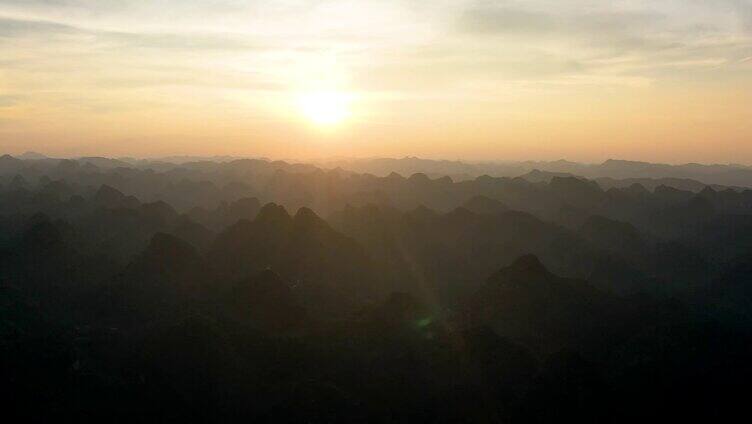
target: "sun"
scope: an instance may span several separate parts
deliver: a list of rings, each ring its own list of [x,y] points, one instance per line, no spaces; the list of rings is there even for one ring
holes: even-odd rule
[[[350,110],[351,96],[343,92],[331,91],[319,91],[315,92],[309,92],[301,94],[298,99],[298,105],[302,114],[314,124],[323,127],[333,126],[341,123],[347,119],[350,115]]]

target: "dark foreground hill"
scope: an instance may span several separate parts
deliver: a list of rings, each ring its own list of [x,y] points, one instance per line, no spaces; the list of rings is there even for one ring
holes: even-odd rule
[[[688,422],[729,416],[744,409],[743,387],[752,375],[747,365],[752,339],[746,329],[710,318],[680,304],[641,298],[620,298],[597,290],[584,281],[563,278],[550,273],[536,256],[524,255],[489,277],[463,306],[461,315],[438,313],[409,294],[395,293],[346,319],[330,320],[313,315],[299,304],[294,288],[271,270],[241,281],[202,304],[194,298],[201,285],[177,285],[178,269],[191,270],[193,282],[203,277],[201,260],[182,242],[159,235],[113,287],[120,300],[131,306],[127,328],[103,325],[94,314],[86,325],[68,326],[57,313],[40,308],[25,291],[6,287],[0,291],[3,320],[2,367],[7,416],[50,418],[129,420],[147,416],[158,420],[200,422],[230,421],[313,422],[469,421],[474,422],[625,422],[678,419]],[[153,265],[156,257],[164,258],[164,267]],[[625,403],[632,407],[616,414]]]

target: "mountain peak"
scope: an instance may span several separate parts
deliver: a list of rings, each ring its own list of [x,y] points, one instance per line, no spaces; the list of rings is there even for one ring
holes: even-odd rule
[[[19,159],[28,160],[39,160],[48,159],[48,157],[47,156],[40,153],[31,151],[27,151],[19,156]]]
[[[124,194],[118,190],[108,185],[104,184],[97,191],[94,198],[97,202],[103,203],[107,203],[107,204],[120,201],[125,198]]]
[[[625,190],[628,192],[637,195],[642,195],[649,194],[649,192],[645,187],[645,186],[639,183],[633,183]]]
[[[299,208],[295,215],[296,220],[297,219],[305,219],[318,218],[318,217],[315,212],[311,209],[307,207],[302,207],[300,208]]]
[[[449,176],[446,175],[434,180],[438,183],[446,185],[450,185],[454,183],[453,179]]]
[[[256,218],[256,222],[264,223],[275,222],[281,222],[290,221],[291,219],[290,215],[284,207],[275,203],[268,203],[262,207],[258,214]]]
[[[430,182],[430,180],[428,176],[424,173],[413,173],[408,179],[409,181],[416,182],[424,183],[425,182]]]
[[[399,181],[406,179],[401,175],[393,171],[386,177],[388,180]]]
[[[595,183],[585,179],[574,176],[566,176],[554,175],[551,179],[549,186],[554,189],[586,189],[590,191],[602,191],[602,189]]]
[[[608,166],[631,165],[651,165],[650,163],[646,162],[638,161],[634,161],[619,159],[608,159],[601,164],[601,166]]]
[[[414,210],[406,212],[408,217],[419,220],[431,219],[436,217],[437,213],[433,210],[429,208],[422,204],[419,204]]]
[[[549,279],[552,275],[541,262],[537,256],[532,254],[526,254],[518,258],[508,266],[501,269],[491,276],[489,280],[502,283],[502,285],[513,284],[528,284],[534,282],[544,281]]]
[[[484,174],[477,177],[476,176],[475,182],[487,184],[495,182],[495,178],[490,176],[486,174]]]
[[[548,271],[536,255],[531,254],[527,254],[520,257],[514,261],[511,265],[504,269],[504,270],[508,271],[530,273],[539,274],[547,274]]]
[[[474,217],[475,215],[474,213],[462,206],[460,206],[445,214],[444,217],[451,221],[458,222],[466,222]]]
[[[294,221],[297,225],[307,227],[311,227],[319,225],[324,222],[314,211],[309,208],[305,207],[300,207],[294,217]]]

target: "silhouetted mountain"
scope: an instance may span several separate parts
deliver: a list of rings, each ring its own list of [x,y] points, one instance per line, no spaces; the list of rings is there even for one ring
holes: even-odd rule
[[[131,325],[141,322],[168,318],[176,314],[186,314],[209,293],[208,285],[212,280],[212,274],[202,258],[193,246],[182,240],[170,235],[158,233],[152,239],[145,251],[136,257],[115,279],[111,286],[105,289],[103,311],[107,320],[116,323]]]
[[[632,178],[618,179],[607,177],[601,177],[594,179],[600,186],[607,190],[611,188],[622,188],[631,186],[634,184],[638,184],[642,186],[647,190],[654,191],[662,186],[684,191],[695,193],[699,192],[709,185],[693,179],[683,178]],[[711,185],[710,186],[719,189],[724,189],[728,187],[721,185]]]
[[[542,171],[537,169],[533,169],[533,170],[521,176],[521,178],[534,183],[538,183],[542,182],[546,183],[550,183],[554,177],[561,178],[570,178],[577,177],[569,173],[558,172]]]
[[[552,352],[562,348],[580,346],[589,339],[597,336],[606,322],[614,316],[614,301],[583,281],[563,278],[551,274],[541,263],[535,255],[524,255],[490,277],[487,282],[473,297],[465,309],[469,326],[488,325],[498,334],[521,342],[538,350]]]
[[[582,237],[604,250],[614,252],[624,252],[629,254],[634,253],[644,252],[648,247],[646,242],[635,227],[630,224],[621,222],[598,216],[591,216],[580,229],[579,233]]]
[[[467,210],[477,214],[494,214],[507,211],[508,209],[503,203],[497,200],[488,198],[488,197],[479,195],[472,198],[463,204],[462,207]]]
[[[28,189],[29,185],[25,178],[24,178],[20,175],[15,175],[12,179],[8,185],[8,188],[12,190],[23,190]]]
[[[583,208],[590,208],[594,207],[604,200],[604,193],[597,183],[573,177],[555,177],[551,179],[547,189],[567,204]]]
[[[738,314],[738,319],[743,319],[748,321],[752,320],[752,286],[751,282],[752,270],[752,259],[750,256],[738,258],[731,264],[726,267],[719,278],[709,287],[699,294],[716,303],[722,313]]]
[[[433,323],[432,314],[428,307],[420,302],[410,294],[406,293],[392,293],[384,302],[375,307],[368,310],[364,313],[364,318],[369,324],[379,326],[385,326],[387,331],[405,327],[409,329],[416,330],[429,326]]]
[[[111,168],[115,168],[128,167],[129,164],[120,160],[108,158],[100,157],[83,157],[76,160],[82,165],[89,164],[93,165],[98,168],[102,168],[106,169]]]
[[[316,308],[350,308],[352,303],[379,294],[374,273],[366,272],[371,266],[367,255],[357,243],[337,232],[309,209],[301,208],[294,217],[290,216],[282,206],[268,204],[263,207],[254,221],[242,220],[219,234],[208,254],[211,265],[229,278],[244,278],[258,273],[267,268],[278,270],[285,279],[293,281],[297,292],[307,308],[319,302]]]
[[[281,331],[288,330],[300,325],[305,315],[304,309],[300,306],[290,286],[271,270],[266,270],[251,278],[243,280],[236,284],[219,306],[221,314],[225,315],[236,321],[267,331]]]
[[[352,172],[373,174],[379,176],[387,176],[391,171],[404,175],[411,175],[415,173],[424,173],[433,177],[444,175],[448,175],[457,181],[471,180],[483,175],[495,177],[510,177],[521,176],[533,182],[547,182],[554,176],[581,176],[586,178],[627,179],[640,179],[620,185],[628,185],[633,182],[648,182],[644,179],[664,180],[658,184],[675,185],[680,189],[690,189],[698,181],[702,184],[748,187],[752,186],[752,169],[739,165],[706,165],[694,164],[672,165],[610,159],[600,164],[584,164],[561,160],[548,162],[542,161],[507,162],[480,162],[438,161],[409,157],[399,159],[380,158],[370,159],[342,159],[321,162],[323,166],[329,168],[338,167]],[[606,188],[613,187],[611,181],[605,180]]]
[[[107,185],[102,185],[94,196],[94,202],[103,207],[110,208],[135,208],[139,206],[138,200],[132,196],[126,196],[121,192]]]
[[[149,415],[166,419],[177,419],[191,421],[205,421],[221,417],[229,419],[225,410],[229,408],[238,409],[241,401],[241,380],[250,377],[243,372],[240,354],[235,349],[227,332],[213,318],[200,315],[191,315],[180,321],[167,327],[152,329],[140,342],[136,357],[142,382],[142,389],[147,392],[153,391],[161,393],[163,405],[138,405],[140,409],[148,411]]]
[[[576,352],[568,351],[563,351],[552,356],[545,362],[522,403],[521,413],[517,418],[523,421],[538,422],[547,422],[556,421],[565,416],[574,421],[595,423],[612,421],[612,415],[610,405],[615,400],[605,377],[600,371],[597,365],[586,359]],[[550,405],[550,408],[538,408],[542,404]]]
[[[35,152],[31,151],[28,151],[18,156],[18,159],[25,160],[41,160],[48,159],[50,158],[40,153]]]
[[[0,157],[0,172],[7,174],[13,174],[19,171],[24,168],[24,163],[22,160],[6,154],[1,156]]]
[[[193,221],[186,217],[180,217],[177,222],[169,229],[164,230],[169,234],[173,235],[178,238],[186,241],[197,248],[198,250],[203,252],[210,246],[216,235],[215,233],[202,225]]]

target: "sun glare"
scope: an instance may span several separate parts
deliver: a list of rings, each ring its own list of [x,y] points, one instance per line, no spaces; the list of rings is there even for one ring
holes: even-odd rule
[[[350,114],[351,97],[343,92],[311,92],[300,95],[298,101],[300,109],[303,115],[313,123],[320,126],[331,126],[339,124],[348,118]]]

